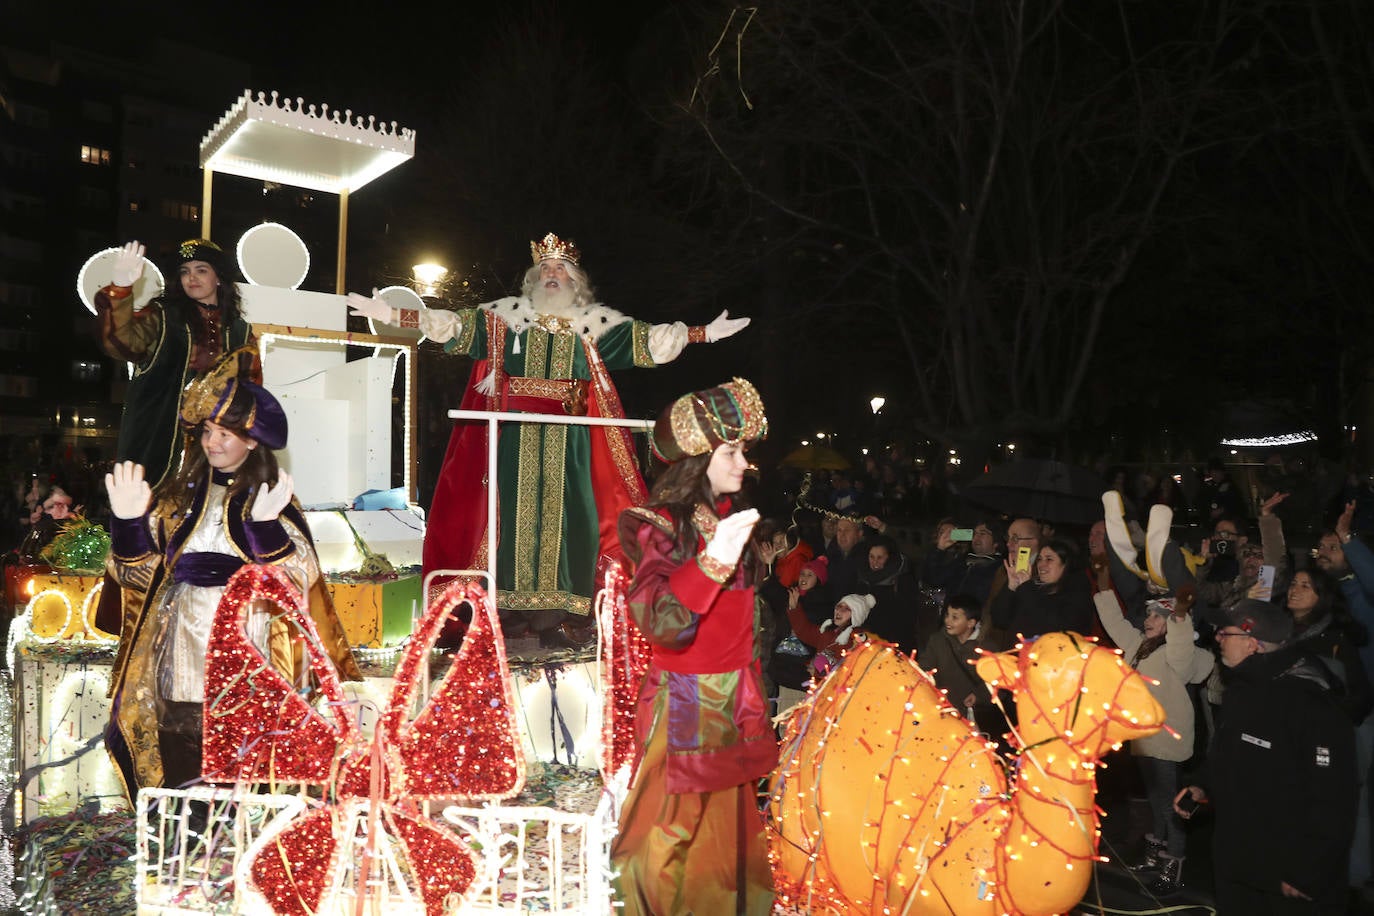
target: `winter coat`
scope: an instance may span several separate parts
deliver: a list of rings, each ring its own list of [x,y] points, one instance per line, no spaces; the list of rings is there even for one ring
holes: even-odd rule
[[[1034,581],[1028,581],[1013,591],[1009,586],[1000,591],[992,602],[992,620],[997,629],[1006,632],[1013,640],[1018,633],[1028,639],[1050,632],[1071,631],[1083,634],[1091,633],[1096,615],[1090,587],[1085,577],[1074,571],[1066,570],[1054,589]]]
[[[1353,838],[1357,791],[1354,727],[1337,699],[1338,690],[1328,669],[1298,644],[1251,656],[1229,670],[1222,717],[1209,751],[1207,771],[1197,783],[1206,791],[1215,809],[1214,860],[1217,879],[1240,883],[1277,896],[1283,881],[1318,900],[1343,899],[1349,850]]]
[[[1374,707],[1374,689],[1371,685],[1359,649],[1359,643],[1368,641],[1368,633],[1361,633],[1362,625],[1347,616],[1336,616],[1328,611],[1316,620],[1309,620],[1296,627],[1289,643],[1300,644],[1324,663],[1340,681],[1342,692],[1341,704],[1354,723],[1359,724]]]
[[[1212,653],[1195,644],[1191,616],[1180,620],[1169,616],[1164,644],[1134,665],[1150,684],[1150,692],[1165,710],[1167,729],[1130,742],[1132,754],[1181,763],[1193,755],[1195,734],[1194,707],[1186,685],[1204,682],[1216,664]],[[1119,600],[1112,591],[1094,594],[1094,600],[1105,631],[1121,650],[1127,663],[1132,663],[1145,638],[1142,632],[1125,620]]]

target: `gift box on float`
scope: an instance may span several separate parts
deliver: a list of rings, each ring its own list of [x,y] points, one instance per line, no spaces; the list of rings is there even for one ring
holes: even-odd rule
[[[305,511],[325,579],[350,645],[374,648],[394,647],[411,633],[412,623],[422,613],[420,564],[424,527],[423,519],[410,510],[377,510],[365,511],[334,509]]]
[[[413,615],[420,609],[421,579],[420,575],[408,575],[389,580],[357,580],[334,577],[327,578],[327,584],[349,645],[376,648],[396,646],[412,632]]]
[[[39,565],[9,568],[15,575],[14,585],[17,595],[16,611],[27,609],[30,631],[39,639],[115,639],[117,634],[108,634],[98,630],[94,623],[103,580],[103,570],[65,570]]]

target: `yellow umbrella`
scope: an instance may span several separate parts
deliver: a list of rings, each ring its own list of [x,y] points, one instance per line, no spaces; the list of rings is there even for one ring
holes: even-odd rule
[[[782,466],[808,470],[843,470],[851,467],[851,462],[834,449],[818,444],[810,444],[799,447],[784,457],[780,463]]]

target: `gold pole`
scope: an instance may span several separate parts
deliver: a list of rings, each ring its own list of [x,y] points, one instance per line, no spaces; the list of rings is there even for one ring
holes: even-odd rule
[[[336,286],[336,294],[344,295],[346,291],[345,284],[347,219],[349,192],[346,188],[340,191],[339,204],[339,227],[337,257]]]
[[[418,402],[419,398],[418,383],[418,344],[405,352],[406,368],[408,376],[407,384],[410,389],[408,428],[407,433],[409,440],[409,464],[406,471],[409,482],[408,502],[418,503]]]
[[[203,181],[201,215],[201,237],[208,239],[212,238],[211,231],[211,214],[213,171],[210,167],[205,167],[203,171]]]

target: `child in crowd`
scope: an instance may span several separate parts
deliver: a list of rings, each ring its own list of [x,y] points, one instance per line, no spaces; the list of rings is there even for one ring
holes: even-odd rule
[[[788,617],[794,633],[805,643],[817,651],[812,661],[812,667],[818,677],[822,677],[838,664],[843,653],[858,640],[868,638],[872,635],[862,628],[877,602],[873,595],[850,594],[844,597],[835,605],[832,618],[817,626],[809,621],[800,608],[789,608]]]
[[[916,661],[933,676],[938,687],[945,692],[950,703],[965,713],[979,731],[998,741],[1007,729],[1006,719],[993,703],[989,687],[973,669],[981,651],[986,647],[982,621],[982,604],[975,595],[959,594],[948,597],[945,604],[942,629],[931,635]]]
[[[818,619],[824,620],[830,605],[830,594],[826,584],[828,577],[828,559],[822,556],[807,563],[798,574],[797,584],[788,591],[788,605],[789,627],[775,646],[770,663],[769,674],[778,687],[777,712],[780,715],[804,699],[806,687],[812,676],[810,665],[815,652],[790,626],[790,615],[798,609],[808,622]]]

